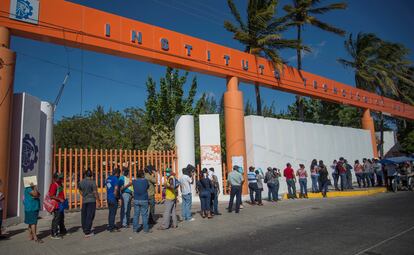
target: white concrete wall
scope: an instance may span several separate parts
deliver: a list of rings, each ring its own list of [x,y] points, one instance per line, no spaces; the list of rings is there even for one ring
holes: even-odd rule
[[[308,171],[311,163],[312,159],[323,160],[331,174],[330,166],[333,160],[342,156],[347,159],[352,166],[356,159],[361,160],[365,157],[373,158],[370,133],[366,130],[294,121],[256,116],[245,116],[246,141],[247,161],[249,166],[253,165],[257,168],[261,168],[265,172],[268,166],[279,168],[283,172],[287,162],[290,162],[295,170],[298,169],[298,164],[303,163]],[[283,177],[280,180],[280,186],[279,193],[287,193],[287,187]],[[267,197],[267,188],[265,184],[265,189],[262,196]],[[311,186],[311,181],[309,176],[308,185],[309,189]]]
[[[217,177],[221,187],[223,187],[221,152],[220,129],[220,121],[219,114],[204,114],[199,116],[200,148],[201,169],[206,168],[208,169],[212,167],[214,168],[214,172]],[[221,197],[223,193],[222,188],[219,196]]]
[[[397,143],[396,134],[396,132],[394,131],[384,131],[384,146],[383,144],[384,151],[384,155],[388,153],[393,146]],[[376,136],[378,141],[380,141],[380,132],[376,132]]]

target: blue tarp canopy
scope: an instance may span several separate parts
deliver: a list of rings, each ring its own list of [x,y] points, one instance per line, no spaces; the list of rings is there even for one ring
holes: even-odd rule
[[[380,163],[385,164],[396,164],[403,163],[407,161],[414,161],[414,157],[410,157],[402,156],[400,157],[396,157],[388,158],[381,160],[380,159]]]

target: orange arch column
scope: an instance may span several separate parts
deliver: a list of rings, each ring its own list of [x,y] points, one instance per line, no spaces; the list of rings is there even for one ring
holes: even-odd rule
[[[364,109],[362,120],[362,128],[366,130],[369,130],[371,135],[371,139],[374,157],[378,157],[377,142],[376,143],[375,128],[373,118],[371,117],[370,110],[368,109]]]
[[[229,77],[227,81],[227,90],[224,94],[224,110],[225,124],[226,146],[226,156],[227,168],[229,172],[233,168],[232,161],[232,156],[242,156],[244,164],[243,167],[244,171],[245,183],[243,187],[243,194],[247,194],[247,166],[246,153],[245,136],[244,117],[243,100],[243,96],[242,92],[238,90],[238,85],[239,85],[237,77]]]
[[[13,89],[14,70],[15,62],[15,53],[9,49],[10,41],[10,33],[8,29],[4,27],[0,27],[0,178],[3,184],[0,188],[0,191],[5,194],[5,198],[3,212],[3,216],[5,217],[7,213],[7,200],[9,164],[10,152],[11,128],[12,107]]]

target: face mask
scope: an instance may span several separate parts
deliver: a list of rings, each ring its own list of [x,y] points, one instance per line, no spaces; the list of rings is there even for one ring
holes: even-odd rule
[[[208,174],[207,173],[203,173],[204,178],[206,178]]]
[[[167,178],[168,177],[172,175],[170,173],[166,173]]]

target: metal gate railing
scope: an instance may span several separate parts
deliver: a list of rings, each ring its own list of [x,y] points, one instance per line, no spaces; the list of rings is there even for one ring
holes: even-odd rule
[[[175,151],[155,151],[111,149],[111,150],[59,148],[54,154],[54,167],[59,173],[63,173],[64,177],[64,181],[65,195],[69,203],[69,209],[79,209],[82,202],[82,198],[79,193],[78,188],[78,184],[83,178],[83,174],[88,168],[92,170],[98,189],[101,207],[107,207],[106,196],[105,180],[112,172],[114,168],[119,167],[122,171],[122,167],[129,167],[129,177],[136,177],[137,170],[143,169],[150,164],[154,166],[156,170],[156,176],[157,180],[155,192],[155,198],[158,203],[162,200],[162,193],[165,177],[165,168],[170,167],[178,177],[177,160],[177,156]]]

